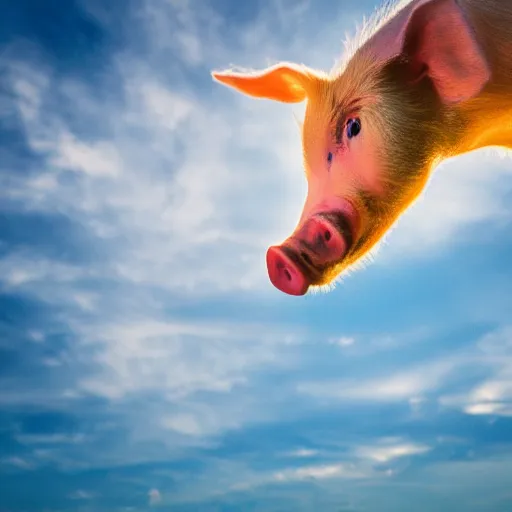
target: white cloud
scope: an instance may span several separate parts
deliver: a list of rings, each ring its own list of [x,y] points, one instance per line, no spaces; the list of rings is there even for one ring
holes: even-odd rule
[[[353,345],[355,342],[355,337],[343,336],[339,338],[331,338],[328,343],[332,344],[337,345],[341,347],[347,347]]]
[[[117,262],[109,271],[122,280],[173,289],[188,289],[198,293],[269,286],[264,265],[264,252],[277,228],[283,229],[282,212],[271,215],[257,212],[272,197],[277,205],[279,193],[270,194],[260,166],[242,158],[243,147],[237,159],[232,159],[233,134],[251,130],[248,146],[267,140],[289,140],[287,144],[261,150],[273,159],[275,152],[290,155],[290,145],[299,140],[299,134],[290,116],[287,123],[276,114],[270,129],[263,121],[268,111],[231,111],[207,104],[198,98],[186,98],[134,68],[127,67],[126,76],[127,104],[94,111],[99,124],[107,115],[106,131],[111,126],[109,139],[83,140],[67,126],[57,111],[47,109],[39,104],[25,124],[30,145],[47,158],[46,172],[34,177],[17,177],[1,191],[5,197],[20,203],[28,210],[61,213],[80,223],[101,240],[116,237],[123,240],[123,245],[110,247],[111,255]],[[67,88],[70,101],[78,112],[92,101],[82,89]],[[76,182],[58,176],[68,170],[80,172],[84,175]],[[11,281],[16,283],[31,278],[20,271],[11,273]],[[67,84],[52,83],[55,90]],[[300,152],[296,152],[296,161],[300,163]],[[184,158],[176,158],[181,150]]]
[[[115,147],[111,144],[107,142],[99,142],[91,144],[87,144],[76,139],[76,137],[70,133],[64,133],[60,135],[57,147],[55,149],[55,157],[50,159],[49,163],[57,169],[69,170],[81,172],[88,174],[94,177],[116,177],[122,174],[122,160]]]
[[[204,432],[198,420],[189,414],[180,414],[164,418],[162,422],[164,427],[175,431],[182,434],[193,436],[202,435]]]
[[[172,132],[178,128],[182,122],[186,120],[193,112],[193,104],[188,100],[176,94],[171,93],[169,90],[160,84],[145,83],[142,87],[140,91],[144,104],[150,117],[149,121],[161,126],[166,129]]]
[[[19,443],[27,445],[47,445],[70,444],[78,444],[83,443],[86,439],[85,434],[75,434],[71,435],[63,434],[17,434],[16,439]]]
[[[85,269],[80,268],[41,257],[36,259],[30,255],[29,251],[21,251],[19,252],[12,252],[0,260],[0,271],[5,285],[10,288],[30,287],[29,289],[37,289],[38,284],[47,284],[50,280],[54,282],[71,282],[88,273]]]
[[[49,81],[44,72],[37,71],[21,63],[10,64],[14,67],[15,77],[12,84],[15,93],[18,99],[18,105],[21,115],[27,121],[32,121],[38,117],[41,106],[41,97],[48,87]]]
[[[4,465],[13,467],[19,469],[25,470],[29,470],[34,468],[34,464],[24,458],[16,456],[11,456],[13,457],[8,457],[0,460],[0,465]]]
[[[499,380],[495,379],[487,381],[475,388],[472,393],[472,398],[476,401],[498,401],[503,398],[512,397],[512,374],[511,378],[506,380]]]
[[[465,356],[460,356],[442,359],[418,366],[412,369],[393,373],[376,378],[364,380],[335,380],[300,383],[297,388],[300,393],[319,398],[342,401],[395,402],[407,400],[413,398],[419,394],[435,390],[441,387],[446,378],[469,359]]]
[[[467,391],[457,394],[444,394],[439,399],[439,403],[447,407],[455,407],[471,415],[487,415],[508,416],[512,415],[512,330],[508,325],[483,336],[476,344],[474,348],[474,356],[483,368],[487,368],[488,372],[479,382]]]
[[[352,464],[325,464],[323,465],[315,465],[283,470],[275,473],[274,479],[281,482],[286,481],[301,480],[314,479],[318,480],[334,478],[346,478],[350,479],[357,478],[364,478],[368,475],[363,471],[359,469]]]
[[[33,330],[28,333],[30,339],[34,342],[40,344],[38,343],[43,343],[45,339],[44,333],[37,331],[36,331]]]
[[[290,457],[305,458],[313,457],[319,454],[317,450],[303,448],[299,448],[299,449],[289,452],[286,455]]]
[[[155,488],[148,490],[148,495],[149,505],[156,505],[162,502],[162,498],[161,494],[159,490]]]
[[[44,358],[42,361],[43,365],[47,366],[48,367],[57,367],[61,365],[62,363],[61,361],[56,358],[48,357],[49,358]]]
[[[106,276],[106,269],[82,266],[70,263],[58,261],[27,250],[11,251],[0,260],[0,288],[7,292],[27,294],[44,302],[67,307],[74,303],[84,311],[93,311],[96,304],[96,298],[94,294],[87,291],[81,291],[81,283],[87,280]],[[35,337],[30,335],[35,342],[40,343],[44,341],[45,333],[40,331],[35,331]]]
[[[80,489],[77,490],[71,493],[69,497],[74,500],[89,500],[93,499],[96,495],[92,492]]]
[[[487,334],[475,343],[469,344],[462,350],[425,363],[416,363],[414,367],[403,370],[391,370],[373,378],[316,380],[298,383],[297,391],[323,402],[409,402],[412,414],[418,414],[429,399],[429,394],[434,396],[438,403],[445,407],[456,408],[470,415],[493,415],[510,416],[512,412],[512,330],[508,327],[503,327]],[[471,387],[456,394],[446,392],[451,381],[459,382],[466,372],[477,368],[482,377]],[[400,345],[393,342],[393,348],[398,349]]]
[[[146,320],[139,322],[97,326],[93,328],[81,327],[81,335],[84,350],[90,345],[96,348],[94,358],[97,365],[95,373],[81,380],[79,385],[81,390],[114,399],[145,391],[154,390],[170,398],[187,396],[201,390],[219,393],[229,392],[234,386],[244,384],[248,373],[263,365],[279,365],[287,363],[279,359],[278,355],[287,345],[282,329],[261,328],[241,325],[205,325]],[[239,332],[246,332],[241,340]]]
[[[484,402],[482,403],[476,403],[468,405],[464,407],[464,412],[471,415],[493,415],[508,416],[512,416],[512,403],[504,404],[506,403],[492,402]]]
[[[395,459],[425,453],[431,450],[429,446],[422,444],[406,442],[397,442],[392,440],[388,441],[384,440],[380,444],[368,446],[360,446],[355,449],[355,452],[357,456],[364,459],[369,459],[381,463],[387,463]]]
[[[80,292],[73,294],[72,299],[82,310],[92,312],[96,309],[96,305],[97,295],[90,293],[84,293]]]

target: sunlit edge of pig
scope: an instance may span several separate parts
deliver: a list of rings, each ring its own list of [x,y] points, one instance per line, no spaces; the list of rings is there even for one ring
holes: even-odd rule
[[[261,71],[238,72],[231,70],[211,73],[215,80],[250,96],[291,103],[307,101],[302,131],[303,157],[308,186],[307,196],[301,217],[293,234],[280,245],[269,248],[266,256],[269,278],[275,287],[289,295],[304,295],[309,288],[333,284],[342,273],[362,261],[424,189],[432,171],[442,160],[486,146],[512,146],[512,2],[505,0],[415,0],[386,6],[365,26],[341,65],[329,73],[292,63],[282,62]]]

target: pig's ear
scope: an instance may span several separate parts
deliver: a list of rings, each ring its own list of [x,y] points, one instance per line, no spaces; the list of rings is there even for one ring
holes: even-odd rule
[[[408,59],[411,72],[419,75],[426,74],[430,77],[443,103],[456,103],[470,99],[479,93],[491,77],[489,64],[475,37],[474,31],[468,20],[455,0],[417,0],[412,5],[412,9],[404,21],[396,41],[400,47],[400,52]]]
[[[313,89],[313,84],[318,78],[314,72],[306,67],[288,63],[281,63],[263,70],[245,73],[228,71],[211,73],[214,79],[243,93],[254,97],[270,99],[282,102],[291,103],[295,103],[303,101]]]

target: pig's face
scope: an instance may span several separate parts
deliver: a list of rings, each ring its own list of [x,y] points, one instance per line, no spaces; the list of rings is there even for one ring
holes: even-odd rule
[[[444,115],[432,88],[427,82],[407,87],[398,87],[396,78],[402,71],[398,62],[375,73],[368,66],[365,73],[360,74],[348,69],[350,79],[345,75],[318,82],[316,88],[317,94],[310,94],[303,126],[303,151],[308,190],[304,208],[295,231],[281,245],[268,248],[267,265],[270,279],[277,288],[288,294],[303,295],[311,285],[323,285],[331,283],[343,270],[357,262],[380,240],[394,222],[423,189],[436,155],[450,146],[460,124],[457,116]]]
[[[435,163],[457,152],[457,146],[464,134],[466,119],[458,104],[474,98],[489,80],[490,71],[464,15],[454,0],[413,0],[408,7],[381,29],[364,49],[357,52],[342,72],[332,76],[298,65],[282,63],[260,72],[250,73],[223,72],[212,74],[217,80],[251,96],[286,102],[308,101],[303,126],[303,150],[308,189],[305,205],[296,229],[281,245],[268,248],[267,263],[270,280],[279,290],[292,295],[304,295],[310,286],[329,284],[346,268],[361,259],[382,237],[399,216],[421,192]]]
[[[307,105],[302,130],[302,138],[305,172],[308,184],[307,198],[296,229],[281,245],[270,247],[266,258],[270,280],[279,290],[292,295],[302,295],[312,286],[329,284],[345,269],[358,261],[378,242],[401,213],[421,191],[429,174],[435,147],[446,146],[447,135],[456,133],[447,125],[454,125],[453,120],[443,115],[431,85],[426,81],[415,85],[401,86],[400,74],[404,72],[399,61],[378,69],[370,62],[359,61],[337,76],[331,77],[290,67],[279,68],[287,74],[296,69],[295,80],[307,90]]]

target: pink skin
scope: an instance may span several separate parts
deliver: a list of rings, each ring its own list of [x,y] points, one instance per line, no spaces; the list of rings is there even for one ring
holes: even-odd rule
[[[357,191],[364,190],[374,196],[383,194],[383,188],[379,179],[381,167],[374,149],[381,143],[381,138],[372,130],[371,126],[366,126],[363,113],[357,115],[361,119],[362,127],[360,134],[350,140],[345,136],[339,147],[332,147],[327,133],[325,143],[319,144],[316,136],[310,144],[306,133],[305,142],[306,153],[305,166],[307,171],[308,193],[303,211],[297,227],[291,236],[280,245],[269,247],[266,258],[268,273],[271,283],[282,292],[297,296],[304,295],[313,283],[311,278],[319,277],[325,268],[342,261],[352,248],[347,243],[350,239],[352,247],[361,234],[365,221],[365,211],[356,204]],[[350,232],[347,237],[337,226],[326,217],[339,214],[343,217]],[[327,163],[326,156],[330,151],[334,152],[331,164]],[[314,104],[307,108],[315,109]]]
[[[285,293],[298,296],[306,293],[311,283],[304,268],[308,268],[314,273],[315,269],[340,261],[346,254],[350,248],[346,242],[354,237],[354,231],[357,227],[358,221],[357,213],[350,203],[340,200],[336,208],[326,208],[324,212],[339,212],[347,221],[350,226],[349,238],[343,235],[337,227],[327,219],[322,216],[323,210],[310,215],[288,239],[280,246],[273,246],[268,249],[266,258],[269,277],[272,283],[276,288]],[[298,260],[304,262],[301,264],[293,261],[289,256],[290,252],[298,256]]]

